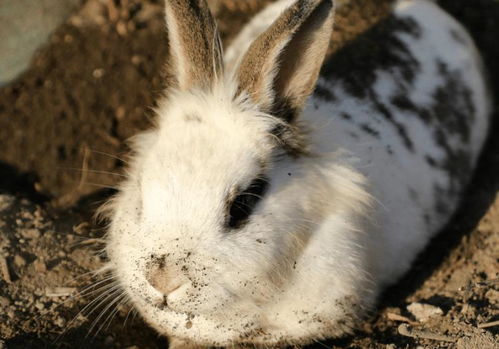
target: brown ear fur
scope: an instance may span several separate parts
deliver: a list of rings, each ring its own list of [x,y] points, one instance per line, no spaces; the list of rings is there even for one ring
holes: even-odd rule
[[[301,110],[308,96],[313,92],[329,43],[332,31],[334,6],[332,0],[298,0],[278,18],[270,28],[259,36],[250,47],[242,60],[238,70],[239,92],[247,91],[253,100],[264,110],[292,122],[295,117]]]
[[[184,90],[195,87],[206,88],[210,87],[214,80],[223,73],[223,63],[221,43],[214,19],[210,12],[205,0],[167,0],[165,10],[170,49],[170,60],[169,67],[180,89]]]

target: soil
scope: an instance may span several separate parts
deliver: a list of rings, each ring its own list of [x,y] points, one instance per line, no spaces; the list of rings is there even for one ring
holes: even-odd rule
[[[120,176],[127,150],[126,140],[138,131],[149,127],[155,100],[164,89],[163,68],[167,59],[167,39],[164,29],[161,0],[87,0],[82,8],[52,35],[49,43],[36,54],[30,68],[12,84],[0,89],[0,260],[0,348],[166,348],[167,340],[148,328],[129,306],[119,301],[114,305],[107,297],[109,284],[88,273],[101,267],[105,257],[98,254],[105,228],[92,220],[92,213],[111,193]],[[420,257],[406,277],[384,293],[376,310],[360,326],[354,335],[317,344],[316,347],[347,348],[498,348],[499,292],[499,152],[498,123],[495,123],[475,176],[456,216]],[[471,32],[484,57],[493,90],[499,91],[499,0],[440,0],[440,4],[463,23]],[[331,55],[385,17],[390,0],[344,0],[347,5],[339,9],[331,49]],[[209,3],[218,17],[224,41],[228,43],[243,23],[269,0],[213,0]],[[408,310],[420,303],[437,314],[425,320]]]

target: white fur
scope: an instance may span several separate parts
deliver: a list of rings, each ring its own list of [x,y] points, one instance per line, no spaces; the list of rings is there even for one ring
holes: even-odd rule
[[[127,180],[114,202],[107,248],[111,264],[121,284],[145,319],[161,333],[185,339],[200,345],[228,345],[244,342],[262,344],[307,343],[320,338],[339,335],[352,328],[364,309],[369,308],[384,285],[395,282],[409,267],[414,258],[448,219],[433,212],[435,197],[433,184],[449,181],[445,173],[429,166],[422,157],[406,150],[394,130],[369,103],[348,95],[341,84],[321,79],[318,84],[340,96],[337,101],[327,103],[313,95],[300,120],[310,130],[309,139],[314,155],[272,161],[280,146],[270,132],[280,121],[262,113],[244,97],[235,98],[237,85],[229,79],[220,79],[211,91],[172,92],[157,109],[158,123],[156,129],[135,138],[135,152]],[[403,38],[422,67],[410,96],[423,105],[430,103],[428,92],[439,83],[431,64],[436,56],[461,73],[469,84],[476,112],[470,144],[474,164],[485,138],[488,125],[488,101],[474,46],[462,27],[429,1],[399,1],[393,11],[398,15],[411,17],[423,27],[424,33],[420,41]],[[247,185],[263,169],[272,184],[245,227],[233,232],[223,228],[225,200],[235,187]],[[157,307],[164,295],[146,282],[147,264],[151,255],[164,255],[167,267],[177,269],[179,288],[168,295],[168,308]],[[283,0],[256,16],[228,50],[227,59],[233,67],[252,39],[272,22],[292,0]],[[441,157],[441,152],[427,126],[400,110],[396,117],[406,125],[418,153]],[[379,71],[375,89],[382,100],[393,94],[398,77]],[[352,137],[362,122],[373,120],[381,136],[377,139],[362,133]],[[460,46],[448,39],[449,26],[464,35],[469,42]],[[337,116],[344,112],[354,115],[357,122],[346,121]],[[417,190],[418,201],[410,197],[409,190]],[[386,154],[387,145],[395,151],[393,157]],[[429,215],[431,224],[425,224],[424,215]],[[458,201],[449,203],[452,213]]]

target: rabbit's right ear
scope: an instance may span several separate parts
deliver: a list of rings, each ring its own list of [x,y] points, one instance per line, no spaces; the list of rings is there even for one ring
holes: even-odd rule
[[[170,58],[169,67],[178,87],[182,90],[193,88],[209,88],[215,79],[221,76],[223,69],[222,47],[218,31],[213,17],[205,0],[165,0],[166,25],[168,32]]]
[[[293,121],[303,107],[308,97],[313,91],[328,48],[333,27],[334,4],[332,0],[297,0],[294,4],[281,14],[273,24],[255,40],[241,60],[237,74],[239,86],[239,93],[246,92],[263,110],[283,119],[289,122]]]

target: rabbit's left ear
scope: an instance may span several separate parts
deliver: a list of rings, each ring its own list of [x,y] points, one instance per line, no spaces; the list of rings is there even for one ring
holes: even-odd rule
[[[242,59],[237,72],[240,93],[246,91],[253,100],[264,110],[289,122],[293,121],[303,107],[307,98],[313,91],[330,42],[333,25],[334,4],[332,0],[298,0],[289,8],[283,12],[270,28],[260,35],[250,47]]]
[[[168,32],[170,59],[169,66],[180,90],[186,90],[192,88],[209,88],[217,77],[221,76],[223,69],[222,46],[216,25],[205,0],[165,0],[166,23]]]

